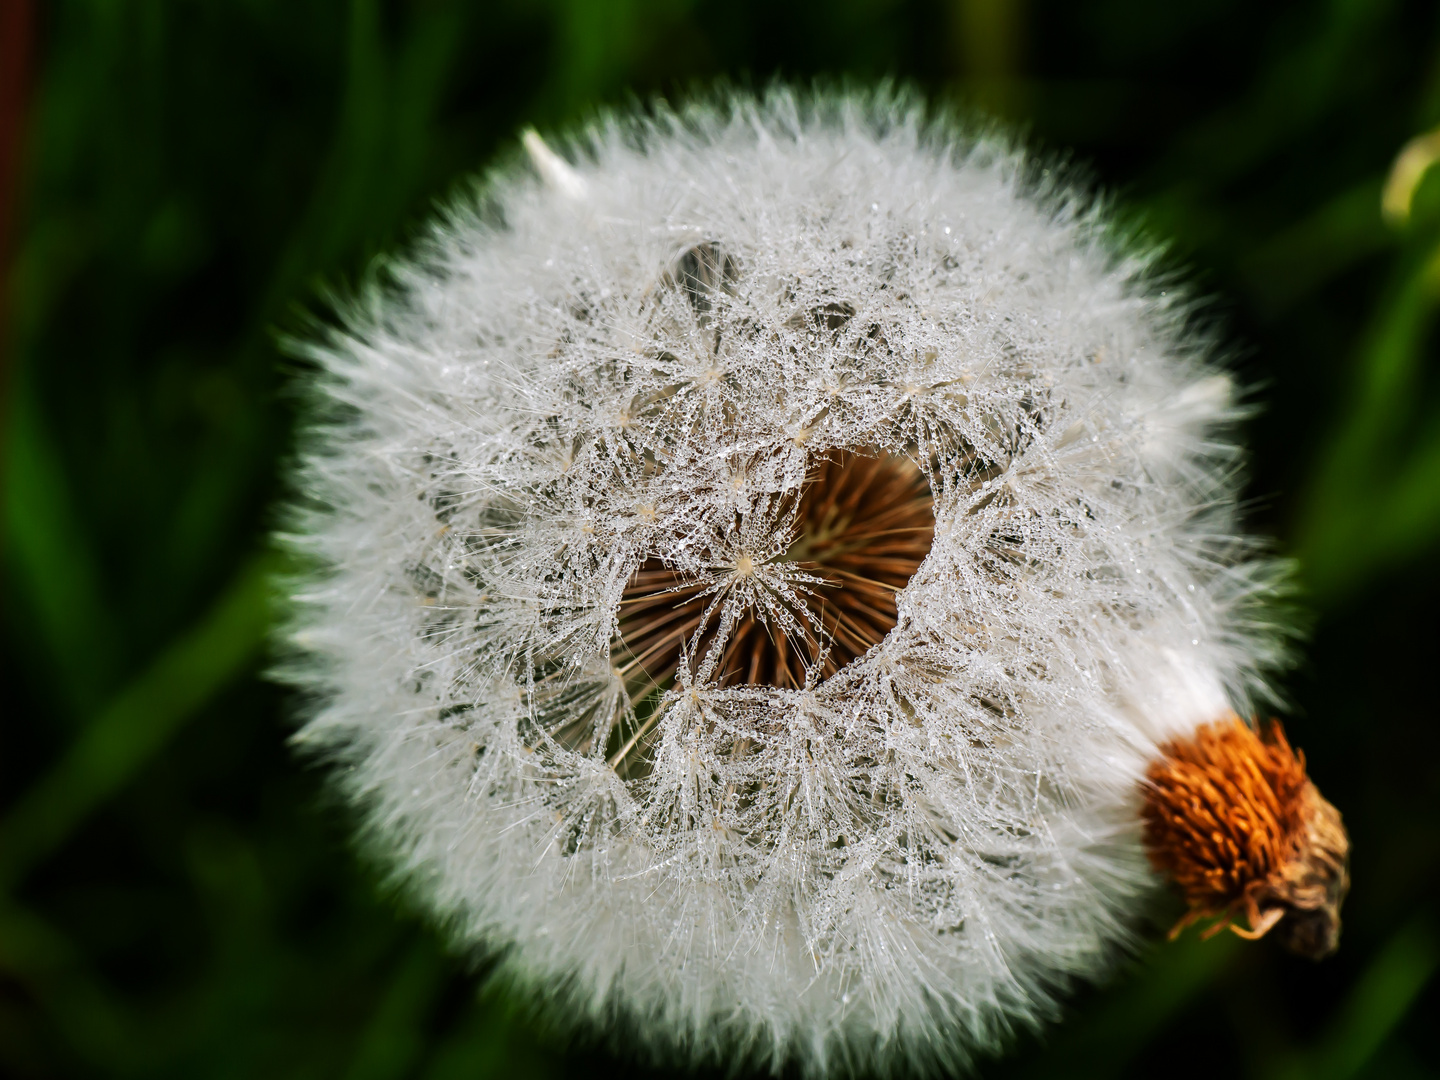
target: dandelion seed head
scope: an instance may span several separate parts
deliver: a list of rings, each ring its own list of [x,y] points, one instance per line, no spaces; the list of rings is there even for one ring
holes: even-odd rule
[[[561,155],[527,134],[532,161],[498,172],[344,311],[344,328],[308,349],[321,368],[319,418],[303,447],[290,542],[321,567],[297,589],[288,678],[314,692],[301,743],[345,763],[336,776],[365,810],[376,846],[464,943],[504,952],[504,971],[577,1017],[624,1018],[660,1053],[691,1060],[739,1054],[779,1068],[951,1067],[1047,1015],[1068,982],[1098,973],[1129,934],[1136,899],[1153,884],[1139,841],[1139,786],[1158,745],[1261,695],[1278,646],[1254,611],[1272,572],[1235,532],[1232,388],[1173,291],[1106,223],[1102,209],[993,135],[961,132],[895,97],[775,94],[598,123]]]

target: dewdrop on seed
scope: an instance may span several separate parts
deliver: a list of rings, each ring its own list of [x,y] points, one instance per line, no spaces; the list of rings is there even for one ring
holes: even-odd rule
[[[289,678],[319,702],[297,741],[344,764],[335,777],[365,812],[371,840],[462,943],[503,955],[503,972],[567,1017],[616,1022],[663,1060],[799,1064],[809,1073],[877,1067],[952,1068],[1052,1013],[1056,993],[1101,969],[1132,932],[1137,903],[1169,864],[1141,844],[1147,770],[1210,722],[1251,710],[1278,645],[1252,614],[1275,575],[1235,532],[1231,388],[1174,300],[1149,285],[1146,256],[1123,249],[1093,202],[1032,169],[1002,138],[933,124],[907,99],[776,94],[598,123],[563,157],[529,131],[528,161],[497,173],[344,313],[344,329],[308,349],[323,369],[288,541],[321,568],[296,585]],[[1280,919],[1241,873],[1242,898],[1204,894],[1198,913]]]

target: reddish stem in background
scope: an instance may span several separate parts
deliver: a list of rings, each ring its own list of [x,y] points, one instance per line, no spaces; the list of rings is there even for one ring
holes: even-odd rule
[[[30,59],[34,24],[31,0],[0,0],[0,477],[5,475],[4,447],[9,445],[4,431],[9,419],[12,341],[10,337],[9,310],[13,256],[13,234],[18,209],[21,149],[30,82]]]
[[[12,234],[18,200],[19,170],[24,119],[29,87],[29,67],[33,19],[31,0],[0,0],[0,258],[3,262],[7,283],[10,265]],[[8,286],[0,296],[0,329],[3,329],[4,307],[8,302]]]

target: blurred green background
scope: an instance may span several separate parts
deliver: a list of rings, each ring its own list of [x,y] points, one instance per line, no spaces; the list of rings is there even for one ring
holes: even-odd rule
[[[1019,123],[1041,149],[1071,153],[1139,222],[1172,241],[1263,410],[1251,423],[1250,519],[1300,560],[1313,629],[1302,665],[1286,678],[1290,730],[1352,831],[1354,885],[1340,954],[1319,966],[1231,938],[1153,945],[1103,987],[1078,994],[1065,1022],[982,1069],[985,1077],[1440,1077],[1440,724],[1437,716],[1440,520],[1440,169],[1422,173],[1407,215],[1381,216],[1381,188],[1401,147],[1440,123],[1440,11],[1432,3],[1350,0],[1258,4],[1239,0],[498,0],[473,6],[437,0],[55,0],[34,8],[15,206],[5,275],[3,740],[0,753],[0,1072],[19,1077],[73,1076],[434,1078],[653,1074],[622,1053],[557,1041],[496,995],[476,997],[476,962],[458,959],[349,852],[347,816],[285,748],[291,702],[264,680],[266,538],[293,416],[275,339],[414,230],[459,180],[514,147],[518,127],[573,125],[598,107],[729,79],[762,87],[773,75],[907,79],[938,99],[969,102]],[[20,72],[14,22],[0,60]]]

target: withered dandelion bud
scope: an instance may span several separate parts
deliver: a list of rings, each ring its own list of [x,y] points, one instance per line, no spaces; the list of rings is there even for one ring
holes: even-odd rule
[[[1304,754],[1292,749],[1278,721],[1273,721],[1259,734],[1236,716],[1200,727],[1191,737],[1171,740],[1146,773],[1143,840],[1153,865],[1179,885],[1190,908],[1171,936],[1198,920],[1215,919],[1205,937],[1226,929],[1253,940],[1271,932],[1291,952],[1319,960],[1335,951],[1340,933],[1340,908],[1348,888],[1348,839],[1339,814],[1306,776]],[[1248,927],[1235,921],[1243,915]]]

